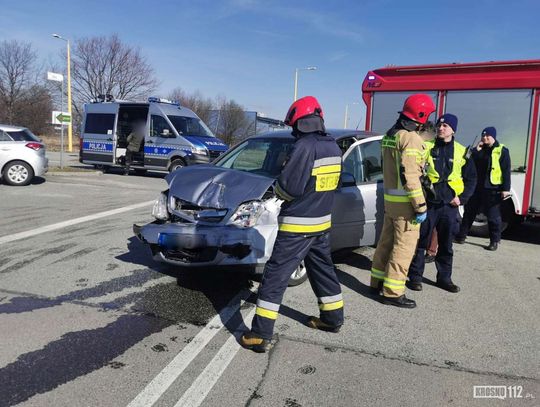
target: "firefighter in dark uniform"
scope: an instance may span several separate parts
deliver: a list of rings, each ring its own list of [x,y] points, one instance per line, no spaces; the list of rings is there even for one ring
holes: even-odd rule
[[[482,132],[481,142],[473,152],[472,157],[476,165],[478,180],[476,191],[466,206],[460,230],[456,238],[455,242],[460,244],[464,243],[474,219],[479,212],[483,212],[488,221],[490,244],[484,248],[491,251],[496,250],[501,239],[501,212],[500,205],[502,201],[510,196],[511,180],[511,164],[509,150],[496,140],[497,134],[495,127],[487,127]]]
[[[334,199],[334,192],[338,185],[341,171],[341,151],[334,139],[326,134],[321,106],[313,96],[307,96],[292,103],[284,122],[293,128],[292,135],[296,138],[296,142],[277,182],[275,191],[283,201],[278,219],[279,229],[271,257],[266,265],[260,286],[251,331],[247,332],[241,337],[240,344],[244,347],[259,352],[265,352],[272,336],[280,305],[290,277],[304,259],[309,280],[313,290],[317,297],[320,311],[320,317],[310,317],[307,322],[308,327],[337,333],[343,323],[343,301],[341,289],[331,257],[329,234],[331,226],[331,211]]]
[[[426,142],[426,174],[433,187],[433,194],[426,194],[427,206],[427,220],[421,226],[420,236],[417,249],[409,270],[407,286],[410,290],[422,291],[422,280],[425,264],[425,252],[431,240],[431,233],[435,227],[438,235],[438,249],[435,259],[435,263],[437,270],[437,286],[452,293],[459,293],[459,287],[453,283],[452,278],[453,249],[452,245],[454,237],[458,230],[458,208],[460,204],[465,204],[474,192],[476,184],[476,171],[473,161],[467,158],[467,148],[455,141],[454,134],[457,129],[458,119],[455,115],[447,113],[441,116],[437,122],[437,138]]]

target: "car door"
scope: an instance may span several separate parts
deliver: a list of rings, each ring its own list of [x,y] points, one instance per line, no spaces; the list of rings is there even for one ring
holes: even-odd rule
[[[9,161],[13,147],[13,141],[7,133],[0,129],[0,169]]]
[[[336,192],[332,216],[332,249],[337,250],[342,248],[372,245],[376,243],[382,224],[384,209],[382,178],[381,143],[382,136],[375,136],[357,141],[346,151],[343,157],[342,176],[342,185]],[[346,179],[352,180],[351,176],[355,178],[352,184],[343,183]]]

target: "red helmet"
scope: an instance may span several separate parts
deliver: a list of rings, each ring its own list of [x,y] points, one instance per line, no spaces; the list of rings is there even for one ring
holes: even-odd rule
[[[403,109],[400,113],[412,120],[421,124],[425,124],[429,117],[431,113],[435,111],[435,105],[431,97],[425,94],[413,94],[407,98],[403,106]]]
[[[311,96],[306,96],[295,101],[290,107],[286,115],[284,122],[287,125],[292,126],[300,119],[306,116],[315,114],[323,118],[323,112],[321,107],[319,103],[315,97]]]

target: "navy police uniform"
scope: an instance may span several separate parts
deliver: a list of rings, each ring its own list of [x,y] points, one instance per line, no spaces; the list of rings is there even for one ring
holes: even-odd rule
[[[421,283],[425,264],[425,251],[430,245],[432,229],[436,228],[438,236],[438,250],[435,261],[437,272],[437,282],[443,285],[452,284],[451,278],[453,258],[453,250],[452,245],[453,239],[458,230],[458,207],[449,204],[456,195],[462,204],[466,203],[473,193],[476,185],[476,171],[472,160],[466,158],[466,148],[459,143],[452,136],[452,141],[446,142],[442,139],[438,138],[426,142],[427,166],[427,174],[433,186],[434,194],[427,194],[428,215],[426,221],[421,224],[420,236],[415,256],[409,270],[409,281],[415,283]]]
[[[478,182],[475,192],[465,207],[465,210],[459,233],[456,239],[463,241],[466,237],[478,213],[482,211],[487,218],[489,231],[490,242],[497,243],[501,241],[501,223],[502,223],[500,206],[502,201],[501,191],[510,191],[511,171],[511,164],[509,150],[497,141],[490,147],[486,145],[480,151],[474,150],[472,156],[475,163],[478,176]]]
[[[338,185],[341,171],[341,151],[333,138],[319,132],[307,133],[298,132],[294,147],[276,184],[276,192],[280,198],[284,199],[278,219],[279,229],[272,255],[266,265],[259,290],[255,314],[251,331],[258,336],[267,340],[271,338],[282,299],[291,275],[304,259],[310,284],[318,299],[321,321],[331,327],[340,327],[343,323],[343,302],[341,288],[332,263],[329,238],[334,192]]]

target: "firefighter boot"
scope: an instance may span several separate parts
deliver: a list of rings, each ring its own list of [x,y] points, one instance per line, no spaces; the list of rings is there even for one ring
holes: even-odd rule
[[[240,345],[245,348],[252,350],[257,353],[265,353],[268,349],[269,345],[269,341],[260,337],[256,334],[250,331],[244,333],[240,339]]]
[[[388,297],[382,296],[381,298],[381,302],[386,305],[393,305],[402,308],[415,308],[417,303],[413,300],[409,299],[404,295],[402,295],[398,297]]]
[[[312,317],[309,317],[307,322],[307,326],[314,329],[318,329],[323,331],[336,333],[340,331],[341,325],[337,326],[333,326],[325,323],[319,318],[314,316],[310,316]]]
[[[369,290],[370,294],[371,294],[374,296],[378,296],[383,288],[383,281],[380,281],[377,286],[378,287],[370,287]]]

